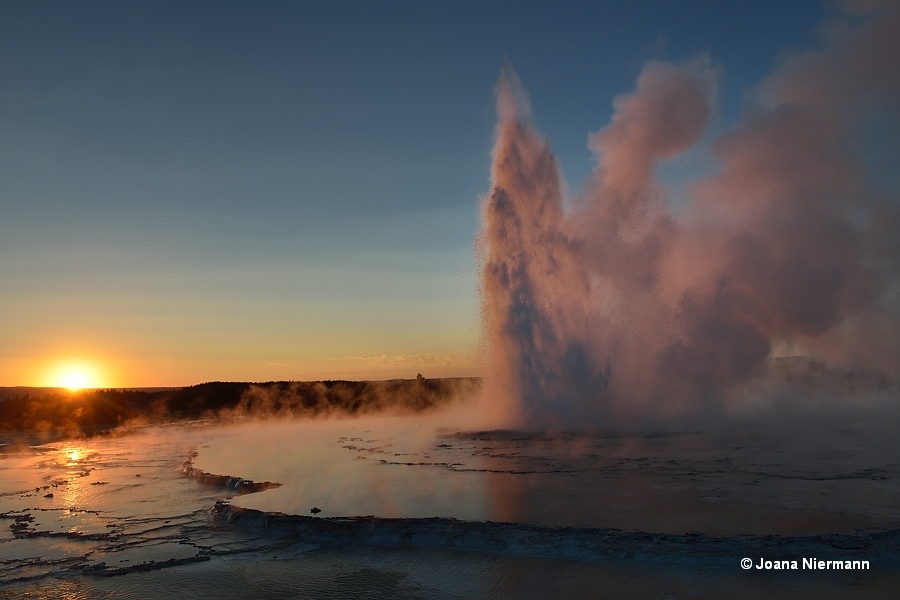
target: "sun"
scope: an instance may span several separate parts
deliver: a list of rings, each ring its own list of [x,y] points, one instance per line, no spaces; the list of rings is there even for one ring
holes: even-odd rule
[[[95,388],[99,386],[99,382],[96,370],[90,366],[83,364],[76,364],[71,363],[60,366],[53,375],[51,386],[56,387],[65,388],[72,392],[76,392],[88,388]]]
[[[71,391],[78,391],[90,385],[88,376],[85,372],[77,371],[70,371],[65,374],[60,381],[61,387],[67,388]]]

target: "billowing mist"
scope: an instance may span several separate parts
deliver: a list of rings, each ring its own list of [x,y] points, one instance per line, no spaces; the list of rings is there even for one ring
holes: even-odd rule
[[[702,423],[727,415],[753,385],[769,376],[775,356],[812,356],[832,369],[860,370],[896,379],[900,370],[900,196],[878,176],[884,165],[900,167],[897,152],[900,97],[900,10],[896,5],[873,8],[849,8],[822,31],[819,49],[789,56],[748,97],[741,122],[712,140],[709,173],[689,183],[676,195],[657,175],[658,164],[706,145],[716,108],[718,67],[707,56],[676,64],[651,60],[640,72],[634,91],[615,97],[612,122],[587,137],[598,164],[580,191],[570,197],[548,142],[537,130],[525,90],[510,66],[503,71],[497,89],[498,116],[489,195],[483,200],[483,227],[479,241],[482,265],[482,305],[488,351],[485,394],[501,423],[527,427],[592,427]]]

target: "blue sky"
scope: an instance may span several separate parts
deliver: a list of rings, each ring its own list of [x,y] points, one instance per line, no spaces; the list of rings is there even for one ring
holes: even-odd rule
[[[473,241],[479,225],[479,198],[488,191],[490,151],[495,118],[493,88],[505,60],[514,65],[528,91],[541,130],[549,138],[573,191],[593,166],[586,135],[608,123],[614,95],[630,92],[643,64],[652,58],[678,62],[705,53],[719,68],[719,128],[737,121],[745,95],[772,69],[785,49],[808,47],[829,9],[820,2],[541,2],[123,3],[3,2],[0,6],[0,348],[0,385],[43,385],[64,362],[91,367],[100,385],[180,385],[212,380],[411,377],[478,374],[480,320]]]

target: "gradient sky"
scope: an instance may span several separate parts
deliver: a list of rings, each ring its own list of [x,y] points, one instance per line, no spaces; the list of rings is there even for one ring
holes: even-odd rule
[[[718,129],[738,121],[743,97],[775,66],[782,51],[815,45],[815,30],[830,13],[822,2],[464,2],[241,3],[233,2],[62,3],[0,1],[0,385],[55,385],[66,365],[81,364],[102,387],[185,385],[211,380],[265,380],[478,375],[480,320],[474,247],[481,196],[489,191],[490,152],[495,120],[493,89],[506,59],[514,66],[527,89],[542,132],[549,137],[571,188],[576,190],[593,165],[586,136],[609,122],[614,95],[630,92],[643,64],[651,58],[679,61],[707,53],[719,70]],[[663,174],[675,181],[698,167],[687,160]]]

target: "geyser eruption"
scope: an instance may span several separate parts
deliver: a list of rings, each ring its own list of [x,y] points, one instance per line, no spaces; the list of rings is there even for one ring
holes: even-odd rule
[[[885,164],[896,167],[900,96],[900,10],[890,5],[863,15],[849,12],[830,28],[821,49],[789,58],[760,87],[741,124],[717,137],[712,147],[713,173],[690,184],[677,204],[655,173],[658,164],[698,145],[715,110],[716,71],[706,57],[676,65],[653,60],[642,69],[634,92],[616,98],[611,123],[588,138],[598,164],[582,190],[570,200],[548,142],[537,133],[524,90],[510,67],[504,70],[497,88],[498,119],[492,169],[492,190],[484,201],[481,239],[483,315],[488,345],[486,396],[508,425],[528,427],[606,427],[694,423],[726,413],[741,387],[765,375],[775,348],[790,347],[842,367],[877,369],[894,378],[900,373],[900,205],[897,188],[878,174]]]

